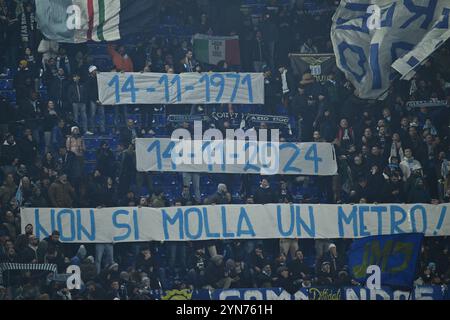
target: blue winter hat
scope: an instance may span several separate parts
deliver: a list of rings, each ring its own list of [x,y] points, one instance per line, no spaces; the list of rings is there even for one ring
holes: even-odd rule
[[[79,266],[80,264],[80,259],[76,256],[71,259],[71,263],[72,265],[76,265]]]

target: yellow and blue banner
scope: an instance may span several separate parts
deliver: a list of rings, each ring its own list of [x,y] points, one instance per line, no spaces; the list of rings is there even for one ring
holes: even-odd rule
[[[349,265],[352,276],[358,281],[365,282],[368,276],[366,272],[368,266],[373,265],[379,266],[381,270],[381,286],[404,287],[412,287],[416,271],[417,262],[421,249],[422,241],[425,235],[421,233],[411,233],[407,234],[402,234],[378,236],[371,236],[354,241],[348,253],[349,261]]]

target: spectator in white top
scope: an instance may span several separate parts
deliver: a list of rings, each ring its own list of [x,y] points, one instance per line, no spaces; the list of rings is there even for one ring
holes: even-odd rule
[[[412,171],[422,169],[422,166],[420,162],[414,159],[412,155],[412,151],[409,147],[404,150],[404,156],[403,161],[400,162],[400,168],[403,174],[403,178],[405,182],[410,176]]]

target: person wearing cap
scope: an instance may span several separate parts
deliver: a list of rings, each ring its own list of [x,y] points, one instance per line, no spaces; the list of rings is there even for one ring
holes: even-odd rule
[[[68,100],[72,107],[75,122],[79,123],[84,133],[88,135],[93,135],[88,129],[87,124],[87,119],[86,104],[88,99],[87,92],[85,85],[80,82],[81,77],[76,72],[73,76],[73,82],[69,85],[68,92]]]
[[[88,100],[89,112],[88,123],[89,121],[89,132],[96,132],[96,125],[95,121],[97,113],[99,117],[98,126],[98,132],[101,134],[105,134],[106,131],[105,126],[105,111],[104,107],[99,100],[98,93],[98,87],[97,76],[98,70],[96,66],[92,65],[88,68],[89,74],[87,81]]]
[[[324,255],[321,260],[321,264],[319,265],[323,265],[323,263],[328,263],[330,267],[330,273],[332,277],[338,276],[337,275],[338,271],[342,269],[344,265],[344,261],[342,259],[341,255],[338,254],[336,246],[333,242],[329,246],[328,250]]]
[[[25,60],[21,60],[18,67],[17,72],[14,77],[13,82],[13,86],[16,91],[17,102],[20,102],[28,99],[31,92],[34,88],[31,82],[32,76],[31,72],[28,67],[28,62]]]
[[[273,282],[273,286],[277,288],[282,288],[291,294],[294,294],[298,289],[294,284],[294,282],[289,273],[289,269],[288,268],[284,266],[285,267],[279,267],[277,270],[277,277],[275,281]]]

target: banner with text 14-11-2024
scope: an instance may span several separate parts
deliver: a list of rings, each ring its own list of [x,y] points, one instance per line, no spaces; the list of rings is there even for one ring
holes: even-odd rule
[[[100,102],[104,105],[139,104],[226,104],[230,103],[241,104],[264,104],[264,79],[262,73],[193,73],[171,74],[149,73],[118,73],[106,72],[98,74],[97,78]]]
[[[137,170],[143,172],[151,171],[168,172],[194,172],[217,173],[254,174],[272,175],[276,174],[291,175],[310,175],[329,176],[337,174],[337,165],[334,147],[331,143],[306,143],[250,141],[241,140],[237,141],[231,140],[174,140],[167,138],[141,138],[136,140],[136,160]]]
[[[450,220],[447,213],[450,205],[408,204],[350,205],[287,204],[269,204],[267,205],[222,205],[158,208],[139,207],[122,208],[82,209],[21,208],[22,231],[28,223],[34,226],[36,235],[41,239],[49,235],[54,230],[60,231],[60,241],[78,243],[108,243],[150,241],[187,241],[221,239],[261,239],[294,238],[314,239],[327,238],[358,238],[370,236],[410,233],[423,233],[427,236],[450,236]]]

